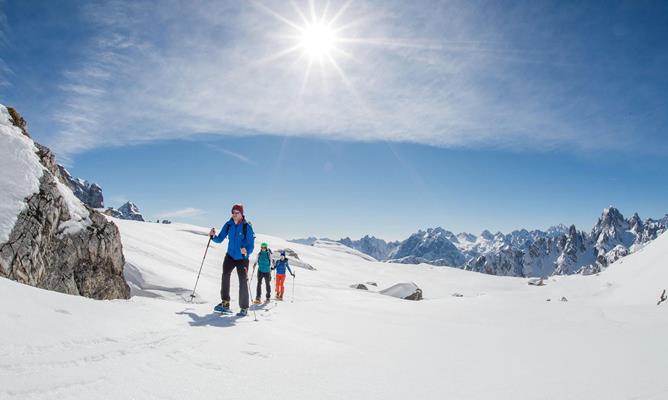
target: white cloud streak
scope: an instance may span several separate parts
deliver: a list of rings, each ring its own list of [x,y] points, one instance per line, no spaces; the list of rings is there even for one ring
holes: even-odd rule
[[[197,216],[204,214],[204,211],[196,208],[189,207],[177,210],[169,211],[158,214],[158,217],[162,219],[167,218],[185,218]]]
[[[251,159],[240,153],[232,151],[224,147],[217,145],[208,145],[208,147],[215,151],[226,155],[234,158],[246,164],[255,166],[258,164]]]
[[[611,130],[605,110],[583,98],[572,97],[573,87],[567,83],[525,75],[526,65],[545,62],[547,51],[529,51],[514,47],[489,27],[483,27],[467,1],[450,10],[442,3],[414,5],[404,2],[353,2],[338,18],[338,24],[351,23],[344,36],[352,38],[341,47],[353,57],[336,57],[345,79],[337,69],[313,67],[305,85],[306,62],[298,59],[299,52],[272,59],[272,55],[295,44],[283,37],[291,27],[248,2],[174,2],[156,8],[152,3],[111,1],[88,4],[84,12],[99,32],[91,38],[85,62],[67,72],[61,88],[68,101],[53,117],[61,128],[51,144],[59,154],[73,154],[97,147],[124,145],[203,134],[248,135],[266,134],[362,141],[412,142],[438,146],[477,147],[541,150],[563,147],[580,149],[623,148],[632,144],[627,127]],[[292,21],[302,22],[289,2],[275,1],[261,3]],[[253,162],[244,156],[225,149],[220,151],[248,163]],[[329,10],[337,10],[344,2],[332,2]],[[443,25],[443,14],[448,14],[448,23]],[[299,6],[308,11],[307,1]]]
[[[0,0],[0,49],[9,45],[8,32],[8,23],[7,18],[4,12],[5,2],[4,0]],[[11,84],[9,77],[14,74],[13,72],[6,63],[0,54],[0,87],[7,86]]]

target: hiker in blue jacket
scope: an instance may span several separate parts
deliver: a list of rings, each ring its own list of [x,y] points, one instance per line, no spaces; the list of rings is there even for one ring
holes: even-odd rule
[[[221,289],[221,296],[222,302],[213,309],[216,311],[226,313],[230,313],[230,280],[232,271],[236,268],[239,281],[239,304],[241,311],[236,315],[241,316],[245,316],[249,307],[248,273],[249,257],[254,249],[254,233],[251,224],[245,220],[243,205],[239,204],[235,204],[232,208],[232,217],[225,223],[220,232],[216,236],[216,231],[213,227],[209,234],[213,242],[220,243],[227,237],[228,239],[228,246],[223,265],[223,271]]]
[[[286,269],[289,271],[293,278],[296,277],[294,273],[291,269],[287,260],[286,253],[283,249],[280,253],[280,259],[276,261],[275,265],[276,273],[276,298],[279,300],[283,300],[284,290],[284,283],[285,279]]]

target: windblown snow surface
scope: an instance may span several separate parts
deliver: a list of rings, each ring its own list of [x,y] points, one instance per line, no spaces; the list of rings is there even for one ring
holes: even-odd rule
[[[98,301],[41,290],[0,278],[0,399],[306,399],[668,399],[668,304],[656,305],[661,290],[668,285],[668,235],[664,235],[641,250],[617,262],[598,276],[574,276],[550,278],[543,287],[531,286],[522,278],[490,276],[451,268],[371,262],[353,254],[293,243],[259,234],[256,242],[267,241],[273,249],[290,247],[317,270],[296,269],[296,279],[286,281],[286,301],[257,310],[257,323],[251,314],[246,318],[226,317],[211,313],[219,298],[221,266],[227,242],[211,245],[203,268],[195,304],[187,303],[207,241],[207,228],[178,224],[169,225],[113,220],[120,228],[127,262],[126,274],[135,295],[128,301]],[[413,302],[379,294],[377,290],[412,280],[424,290],[425,301]],[[369,291],[350,289],[349,284],[374,281],[379,287]],[[233,306],[237,309],[237,280],[233,273]]]

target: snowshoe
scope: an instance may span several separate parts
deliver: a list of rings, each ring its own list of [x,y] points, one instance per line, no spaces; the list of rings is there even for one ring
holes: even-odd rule
[[[214,307],[214,311],[219,313],[226,314],[231,314],[232,312],[229,306],[229,303],[224,303],[222,302],[220,303]]]
[[[246,309],[242,309],[235,315],[239,317],[243,317],[247,316],[248,312],[248,310]]]

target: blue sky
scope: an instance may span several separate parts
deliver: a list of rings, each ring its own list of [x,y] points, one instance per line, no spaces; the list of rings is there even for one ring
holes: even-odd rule
[[[668,188],[663,184],[668,151],[668,44],[668,2],[599,2],[357,1],[177,2],[79,2],[0,1],[0,103],[15,106],[24,115],[35,138],[53,148],[74,174],[100,183],[108,206],[118,206],[124,200],[134,200],[148,217],[220,226],[233,202],[242,201],[258,231],[288,237],[312,235],[336,237],[371,234],[390,239],[401,239],[418,229],[439,225],[455,231],[507,230],[573,223],[588,231],[604,206],[615,204],[626,214],[637,210],[643,218],[668,213]],[[338,28],[336,48],[322,63],[303,52],[294,36],[311,18],[311,13]]]

